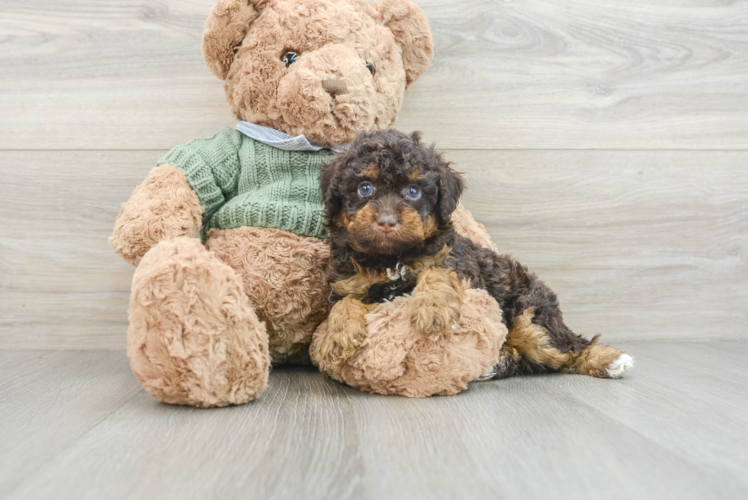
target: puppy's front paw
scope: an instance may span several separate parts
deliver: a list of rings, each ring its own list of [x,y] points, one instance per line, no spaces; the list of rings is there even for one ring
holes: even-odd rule
[[[321,351],[326,359],[333,363],[341,363],[346,361],[353,356],[362,345],[366,337],[366,331],[362,324],[349,323],[348,328],[342,329],[328,330],[327,336],[323,342]]]
[[[453,330],[458,328],[460,317],[460,313],[459,300],[455,303],[440,306],[434,303],[416,298],[412,306],[411,319],[411,326],[418,332],[425,336],[433,339],[441,335],[445,335],[450,334]]]
[[[328,328],[327,333],[321,345],[320,353],[322,358],[331,363],[342,363],[352,357],[361,347],[366,337],[365,316],[369,312],[367,307],[359,301],[347,297],[334,305],[328,318]]]
[[[427,337],[434,338],[438,336],[449,334],[459,326],[463,288],[455,272],[448,269],[438,268],[432,268],[424,271],[419,275],[418,280],[411,303],[411,323],[414,329]]]

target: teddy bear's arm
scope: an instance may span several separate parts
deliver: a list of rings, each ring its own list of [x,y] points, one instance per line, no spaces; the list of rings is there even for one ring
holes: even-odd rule
[[[478,223],[471,214],[462,204],[458,204],[456,210],[452,213],[451,218],[455,231],[460,235],[467,238],[480,247],[488,249],[498,253],[498,249],[492,241],[483,224]]]
[[[127,261],[135,265],[151,247],[160,241],[177,237],[197,235],[206,220],[236,192],[240,166],[238,158],[238,150],[241,144],[241,134],[233,130],[226,130],[207,138],[197,139],[173,149],[158,162],[158,166],[151,171],[145,181],[135,189],[130,199],[123,206],[116,221],[114,231],[108,242]]]
[[[148,176],[134,191],[130,198],[122,207],[117,218],[113,233],[109,239],[111,246],[128,262],[137,266],[141,259],[150,248],[162,240],[199,233],[204,209],[201,205],[198,196],[188,183],[183,173],[172,165],[164,164],[151,170]]]

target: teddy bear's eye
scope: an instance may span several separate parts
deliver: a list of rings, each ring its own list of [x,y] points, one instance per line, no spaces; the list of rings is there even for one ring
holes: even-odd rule
[[[373,64],[371,63],[366,63],[366,67],[370,72],[373,76],[375,74],[376,70]]]
[[[287,68],[289,66],[297,60],[298,54],[295,52],[288,50],[282,54],[281,59],[285,64]]]

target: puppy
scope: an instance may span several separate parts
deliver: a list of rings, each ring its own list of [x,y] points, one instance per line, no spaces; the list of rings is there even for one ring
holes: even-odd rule
[[[421,144],[419,132],[408,135],[392,130],[359,133],[350,148],[324,167],[320,176],[331,246],[329,273],[333,304],[328,323],[327,353],[333,360],[345,360],[356,352],[366,336],[365,317],[377,304],[403,294],[412,294],[410,311],[412,327],[425,336],[450,335],[459,322],[462,296],[468,287],[484,289],[499,303],[509,332],[498,363],[485,378],[502,378],[518,374],[557,372],[585,374],[603,378],[618,378],[634,363],[631,357],[619,350],[597,344],[597,336],[590,341],[571,331],[564,323],[557,298],[550,288],[509,255],[499,255],[455,233],[450,220],[465,186],[462,178],[434,147]]]

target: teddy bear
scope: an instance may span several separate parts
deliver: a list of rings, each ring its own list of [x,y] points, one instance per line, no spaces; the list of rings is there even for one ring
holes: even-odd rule
[[[132,282],[127,348],[133,372],[149,394],[164,402],[209,407],[246,403],[258,397],[266,388],[270,363],[309,363],[313,335],[322,336],[330,307],[327,274],[329,255],[319,179],[320,169],[360,131],[389,128],[395,121],[407,88],[426,70],[434,53],[429,25],[421,9],[406,0],[381,0],[371,5],[363,0],[218,0],[207,20],[201,48],[208,67],[224,84],[226,98],[239,124],[234,128],[175,147],[161,159],[121,208],[109,241],[116,252],[136,267]],[[466,296],[462,323],[467,326],[442,344],[425,349],[401,321],[406,298],[387,303],[370,313],[366,353],[358,353],[371,365],[366,374],[336,375],[342,363],[316,359],[323,371],[364,390],[416,396],[457,393],[496,363],[505,332],[496,302],[477,292]],[[452,217],[457,231],[484,246],[495,248],[484,230],[461,205]],[[397,346],[396,352],[380,352],[376,338],[393,337],[382,345]]]

